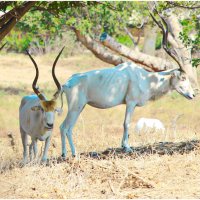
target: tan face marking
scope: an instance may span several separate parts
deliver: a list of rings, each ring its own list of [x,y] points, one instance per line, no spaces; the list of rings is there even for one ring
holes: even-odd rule
[[[41,100],[41,102],[40,100],[41,106],[45,112],[50,112],[55,110],[56,106],[56,101],[50,100],[52,101],[45,101]]]

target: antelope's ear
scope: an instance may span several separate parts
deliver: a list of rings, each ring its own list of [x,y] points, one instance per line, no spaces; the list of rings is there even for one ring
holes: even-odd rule
[[[62,108],[56,108],[55,110],[58,114],[58,116],[61,116],[63,111]]]
[[[173,77],[179,77],[181,73],[179,70],[176,70],[172,72],[171,75]]]
[[[40,106],[33,106],[35,107],[31,107],[32,112],[33,111],[37,111],[42,110],[42,107]]]

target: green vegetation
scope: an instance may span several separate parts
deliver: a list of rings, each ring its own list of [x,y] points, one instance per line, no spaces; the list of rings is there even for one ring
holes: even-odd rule
[[[7,47],[10,51],[22,52],[30,46],[34,49],[36,49],[42,53],[48,53],[52,51],[57,44],[59,40],[63,43],[62,39],[70,27],[75,27],[84,34],[88,34],[94,38],[99,38],[102,33],[106,32],[113,37],[119,42],[130,47],[133,45],[131,39],[124,33],[124,27],[136,28],[141,26],[145,19],[148,19],[148,23],[152,24],[152,20],[149,17],[147,2],[83,2],[37,2],[36,4],[18,23],[14,29],[4,40],[8,42]],[[184,28],[182,33],[180,33],[180,37],[183,41],[185,45],[191,48],[193,52],[198,52],[200,48],[200,30],[199,19],[200,9],[195,9],[186,17],[180,20]],[[169,8],[175,7],[174,12],[184,13],[184,8],[181,11],[181,6],[184,7],[195,7],[197,3],[193,2],[192,4],[188,2],[159,2],[158,9],[160,12]],[[161,45],[160,35],[158,35],[156,43],[156,49],[159,49]],[[200,62],[199,58],[193,58],[193,65],[197,66]],[[4,11],[11,9],[12,5],[4,8]],[[12,6],[17,6],[21,2],[14,2]],[[191,39],[190,33],[194,32]]]
[[[129,47],[133,46],[133,43],[129,36],[125,35],[121,35],[117,37],[116,41]]]
[[[162,35],[160,34],[158,34],[156,40],[156,49],[161,49],[162,43]]]
[[[191,47],[191,51],[193,52],[197,52],[200,51],[200,20],[194,13],[191,18],[192,19],[185,19],[181,21],[181,23],[183,27],[183,32],[180,33],[180,37],[185,45],[185,46],[189,48]],[[198,58],[194,58],[192,61],[192,65],[197,67],[200,63],[200,59]],[[190,33],[196,29],[197,32],[195,37],[195,33],[193,33],[192,38],[190,37],[189,36]]]

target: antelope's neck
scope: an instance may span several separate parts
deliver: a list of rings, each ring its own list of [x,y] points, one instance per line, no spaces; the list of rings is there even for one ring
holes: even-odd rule
[[[154,100],[159,98],[166,94],[167,93],[171,90],[172,90],[171,83],[171,75],[165,75],[158,73],[153,73],[149,76],[150,92],[150,100]]]

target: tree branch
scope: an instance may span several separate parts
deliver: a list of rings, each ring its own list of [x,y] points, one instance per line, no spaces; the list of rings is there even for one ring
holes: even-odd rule
[[[112,10],[116,12],[116,11],[121,11],[119,10],[115,7],[109,3],[109,4],[106,4],[107,3],[106,1],[105,2],[101,2],[101,1],[96,1],[97,4],[101,4],[109,8],[110,10]],[[106,2],[106,3],[105,2]]]
[[[54,9],[50,9],[39,6],[34,6],[34,10],[33,8],[34,12],[36,10],[40,11],[44,11],[48,12],[53,15],[56,16],[58,15]]]
[[[29,11],[32,6],[36,3],[38,3],[33,1],[29,1],[27,2],[26,2],[21,6],[15,9],[15,16],[12,16],[0,29],[0,41],[7,35],[19,20],[23,17],[25,13]]]
[[[134,49],[138,44],[138,40],[137,38],[137,43],[135,40],[132,34],[127,27],[124,27],[124,29],[126,33],[130,38],[132,41],[134,45]]]
[[[199,85],[198,83],[196,70],[192,67],[191,60],[191,51],[185,47],[179,36],[180,32],[183,30],[181,24],[180,24],[177,16],[172,13],[169,15],[168,15],[166,21],[157,10],[155,10],[155,2],[153,6],[150,2],[149,4],[149,10],[153,10],[156,11],[158,15],[159,15],[166,26],[168,26],[169,24],[171,34],[170,39],[172,41],[168,41],[172,44],[173,50],[174,50],[176,54],[176,58],[182,63],[181,66],[182,70],[187,74],[191,82],[193,88],[199,90]],[[162,29],[162,24],[159,22],[155,23]]]
[[[11,4],[13,2],[7,1],[9,2],[6,1],[2,1],[4,2],[0,2],[0,10],[4,10],[7,6]]]
[[[168,1],[167,4],[173,5],[173,6],[187,9],[199,9],[200,8],[200,4],[199,6],[188,6],[180,5],[175,2],[171,1]]]
[[[104,48],[97,42],[93,40],[88,36],[86,36],[82,35],[80,31],[74,28],[71,29],[75,32],[75,33],[79,41],[87,48],[98,58],[105,62],[109,63],[110,64],[116,65],[120,64],[127,61],[126,60],[122,57],[115,55],[114,55]]]
[[[1,27],[9,20],[13,17],[19,18],[18,17],[18,12],[17,12],[20,8],[22,6],[17,6],[19,7],[16,7],[11,10],[7,12],[2,16],[0,18],[0,27]]]
[[[161,58],[156,57],[152,56],[139,52],[132,50],[125,46],[115,41],[112,37],[107,34],[103,34],[105,35],[102,35],[100,41],[101,39],[102,44],[112,50],[134,62],[142,65],[152,69],[154,71],[161,71],[172,68],[178,68],[176,67],[178,66],[171,62],[169,62]]]

